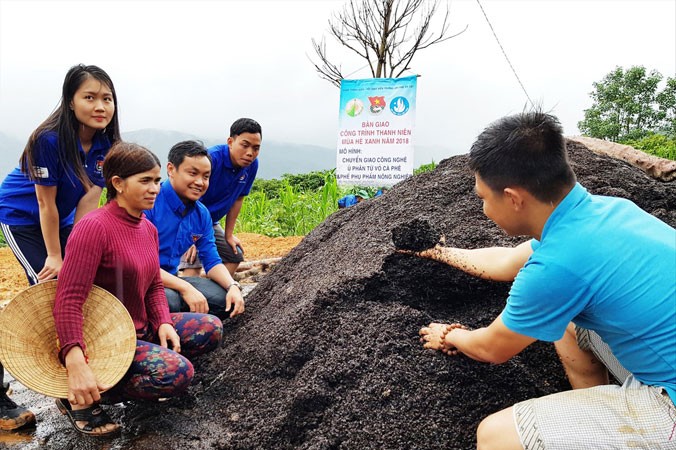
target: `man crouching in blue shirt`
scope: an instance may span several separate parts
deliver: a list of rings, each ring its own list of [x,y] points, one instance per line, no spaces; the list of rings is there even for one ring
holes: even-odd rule
[[[532,238],[515,247],[465,249],[437,246],[417,255],[446,263],[481,278],[513,282],[504,310],[490,325],[470,331],[460,324],[431,324],[420,331],[425,347],[451,355],[462,353],[472,359],[497,364],[507,361],[537,340],[554,342],[573,390],[521,402],[486,417],[477,429],[477,449],[497,449],[618,449],[623,448],[676,449],[675,422],[676,406],[676,230],[625,199],[590,194],[576,179],[567,157],[562,128],[554,116],[536,111],[506,117],[490,125],[476,140],[469,154],[470,169],[474,172],[476,195],[482,200],[484,214],[511,236],[528,236]],[[609,370],[622,385],[609,384]]]
[[[152,210],[145,211],[146,217],[157,227],[159,238],[159,254],[162,280],[171,312],[187,311],[201,313],[210,313],[222,318],[228,313],[231,318],[244,312],[244,302],[239,284],[234,280],[219,256],[216,247],[211,216],[208,209],[197,200],[207,191],[211,171],[211,159],[206,148],[200,142],[190,141],[182,141],[173,146],[169,152],[167,170],[169,180],[163,182]],[[181,256],[193,244],[196,248],[208,278],[194,277],[177,277],[178,267]]]

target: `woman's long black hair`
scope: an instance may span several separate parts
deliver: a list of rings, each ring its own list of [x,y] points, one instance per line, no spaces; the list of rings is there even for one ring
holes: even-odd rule
[[[29,138],[20,159],[21,170],[32,180],[36,179],[34,147],[37,140],[44,132],[53,131],[58,134],[58,144],[59,158],[64,169],[70,167],[86,190],[92,185],[82,165],[78,147],[78,135],[80,123],[70,105],[76,92],[87,79],[94,78],[109,88],[112,92],[115,110],[110,122],[104,130],[97,132],[104,134],[110,141],[111,145],[120,140],[117,97],[113,83],[107,73],[97,66],[80,64],[70,68],[65,77],[62,90],[62,96],[59,104],[46,120],[35,129]]]

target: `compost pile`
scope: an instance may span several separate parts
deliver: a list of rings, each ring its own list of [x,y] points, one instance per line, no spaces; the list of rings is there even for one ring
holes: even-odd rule
[[[525,238],[509,238],[485,217],[473,190],[474,183],[465,155],[443,160],[436,170],[404,181],[383,196],[337,212],[303,240],[248,296],[246,314],[227,324],[224,347],[196,361],[197,379],[187,396],[158,405],[128,405],[120,416],[126,430],[122,438],[125,448],[238,449],[475,449],[475,429],[483,417],[524,399],[570,389],[552,344],[539,342],[503,365],[490,365],[422,349],[417,330],[432,321],[459,322],[473,328],[487,325],[501,312],[510,284],[478,280],[450,267],[397,252],[392,241],[394,228],[401,247],[407,235],[412,248],[429,240],[430,233],[439,230],[448,245],[470,248],[521,243]],[[676,184],[658,182],[624,162],[595,154],[580,144],[569,142],[570,157],[579,181],[593,193],[626,197],[672,226],[676,225]],[[411,227],[410,233],[401,233],[403,223]]]

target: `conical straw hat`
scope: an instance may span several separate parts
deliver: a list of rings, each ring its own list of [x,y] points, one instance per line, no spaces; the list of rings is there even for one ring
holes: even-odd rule
[[[17,295],[0,314],[0,361],[15,379],[32,390],[51,397],[67,398],[68,388],[66,369],[58,360],[57,337],[53,315],[57,281],[53,280],[29,287]],[[135,353],[136,337],[134,324],[124,305],[114,295],[99,287],[93,286],[83,308],[83,332],[89,360],[89,365],[99,382],[105,385],[115,385],[124,375],[130,366]]]

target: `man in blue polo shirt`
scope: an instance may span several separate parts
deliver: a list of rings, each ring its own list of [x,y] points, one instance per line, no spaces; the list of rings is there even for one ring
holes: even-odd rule
[[[235,225],[245,196],[249,194],[258,170],[258,159],[262,137],[262,130],[259,123],[249,118],[240,118],[231,125],[227,144],[214,146],[208,149],[212,162],[212,171],[208,189],[200,200],[208,209],[211,215],[218,253],[232,276],[243,259],[243,249],[240,241],[234,234]],[[195,247],[191,247],[182,258],[179,268],[187,275],[198,275],[202,265],[196,254]],[[225,230],[221,227],[220,222],[225,216]]]
[[[238,284],[223,264],[216,249],[211,217],[207,208],[198,201],[208,188],[211,171],[211,162],[207,149],[201,144],[194,141],[183,141],[173,146],[168,155],[169,162],[167,166],[168,180],[163,183],[152,210],[145,211],[147,218],[157,227],[159,239],[159,254],[162,279],[171,312],[187,311],[213,314],[222,318],[229,312],[230,318],[244,311],[244,301]],[[197,252],[204,263],[204,267],[208,278],[194,277],[177,277],[180,256],[192,245],[196,246]]]
[[[537,340],[554,342],[573,390],[522,402],[483,419],[477,431],[477,448],[486,449],[676,448],[676,407],[676,230],[625,199],[591,195],[577,181],[568,161],[562,129],[556,117],[536,111],[506,117],[490,125],[477,139],[469,153],[470,167],[475,175],[475,187],[486,215],[511,236],[529,235],[532,239],[513,248],[461,249],[437,246],[417,255],[446,263],[479,277],[500,281],[514,281],[505,308],[490,326],[470,331],[462,325],[433,323],[419,331],[425,347],[451,355],[462,353],[475,360],[499,364],[508,360]],[[609,384],[608,371],[622,382],[622,386]]]

